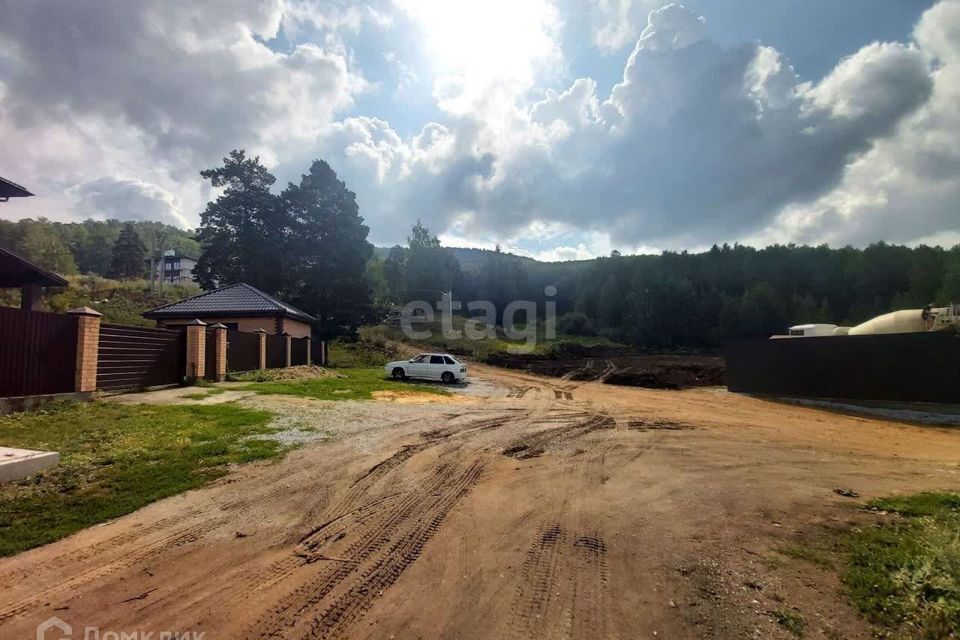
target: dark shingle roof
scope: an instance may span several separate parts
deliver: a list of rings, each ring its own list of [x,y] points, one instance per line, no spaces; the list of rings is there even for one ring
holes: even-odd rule
[[[4,200],[11,197],[24,197],[33,196],[33,194],[23,187],[0,176],[0,200]]]
[[[178,318],[200,318],[214,316],[284,316],[308,322],[315,320],[312,316],[265,293],[248,284],[241,283],[223,287],[149,310],[142,315],[149,319]]]
[[[68,282],[63,278],[34,264],[9,250],[0,247],[0,288],[7,288],[18,287],[29,284],[36,284],[47,287],[54,287],[67,286]]]

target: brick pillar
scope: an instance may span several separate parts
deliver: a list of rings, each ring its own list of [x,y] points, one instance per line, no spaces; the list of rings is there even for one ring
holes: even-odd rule
[[[227,369],[227,327],[219,322],[209,327],[213,329],[213,338],[215,341],[215,371],[205,373],[218,382],[225,380]]]
[[[310,365],[313,364],[312,355],[312,340],[310,336],[306,336],[306,361],[304,364]]]
[[[260,340],[259,345],[259,365],[258,369],[266,369],[266,331],[261,328],[256,330],[259,335]]]
[[[100,323],[102,314],[95,310],[88,307],[82,307],[65,312],[76,316],[77,324],[77,336],[74,391],[79,392],[92,392],[96,390]]]
[[[205,346],[206,338],[206,324],[198,319],[197,319],[186,325],[186,367],[185,376],[188,381],[199,379],[204,377],[206,356]]]
[[[292,336],[284,332],[285,342],[285,351],[286,349],[285,366],[290,367],[292,363]]]

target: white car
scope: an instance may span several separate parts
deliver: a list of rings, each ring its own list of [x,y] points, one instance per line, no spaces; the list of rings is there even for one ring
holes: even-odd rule
[[[437,353],[423,353],[409,360],[391,362],[385,365],[385,374],[397,380],[402,380],[406,378],[418,378],[432,380],[438,380],[448,384],[466,380],[466,365],[449,354]]]

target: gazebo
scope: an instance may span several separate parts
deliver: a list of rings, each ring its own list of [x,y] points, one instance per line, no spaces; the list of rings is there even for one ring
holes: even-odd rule
[[[8,250],[0,247],[0,288],[21,288],[21,310],[38,310],[43,287],[63,287],[68,285],[68,281],[55,273],[49,272]]]
[[[35,195],[23,187],[0,176],[0,202],[6,202],[12,197],[27,197]]]

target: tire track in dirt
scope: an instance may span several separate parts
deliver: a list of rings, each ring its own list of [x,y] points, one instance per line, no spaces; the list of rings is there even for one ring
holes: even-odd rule
[[[593,414],[585,412],[571,415],[581,420],[573,424],[557,427],[522,436],[511,442],[503,449],[502,454],[517,459],[526,459],[539,456],[545,452],[546,448],[583,435],[591,431],[615,427],[615,421],[609,416],[602,414]]]
[[[549,637],[553,638],[588,639],[609,637],[609,570],[607,560],[608,548],[600,530],[591,524],[592,520],[583,509],[584,500],[603,482],[605,457],[602,452],[597,455],[575,457],[573,464],[555,469],[568,477],[563,484],[569,487],[567,493],[548,510],[537,529],[520,573],[507,630],[511,637],[518,639]],[[612,428],[612,418],[599,413],[566,429]]]
[[[38,591],[25,598],[0,609],[0,623],[43,606],[64,592],[72,592],[89,583],[100,581],[114,573],[127,569],[173,549],[197,542],[207,534],[234,520],[238,516],[274,499],[286,492],[286,488],[282,486],[277,489],[269,491],[245,503],[232,501],[222,508],[217,517],[210,517],[209,510],[198,512],[205,519],[177,528],[156,540],[138,547],[131,552],[122,552],[122,546],[143,537],[142,529],[118,535],[119,543],[112,539],[97,544],[77,554],[64,554],[59,558],[64,558],[66,562],[85,562],[92,567]],[[91,561],[106,551],[116,547],[122,553],[116,558],[95,563]],[[169,517],[157,522],[153,527],[158,532],[164,529],[160,524],[183,523],[183,517]]]
[[[405,569],[419,558],[425,546],[440,529],[449,513],[480,479],[483,467],[483,463],[475,462],[457,478],[452,488],[417,520],[411,530],[399,539],[376,564],[362,575],[361,579],[311,623],[309,637],[338,638],[367,612],[378,597],[396,582]]]
[[[476,462],[465,468],[456,469],[451,465],[441,465],[430,480],[411,491],[389,508],[366,519],[360,518],[306,539],[299,547],[308,564],[324,562],[310,579],[287,595],[258,621],[250,636],[260,638],[300,636],[313,637],[319,633],[324,637],[332,637],[367,610],[375,597],[394,582],[406,567],[417,559],[428,541],[439,529],[448,513],[480,478],[483,464]],[[330,595],[355,575],[353,581],[319,614],[312,613]],[[355,540],[342,551],[329,552],[349,536]],[[309,623],[310,630],[300,629]]]

